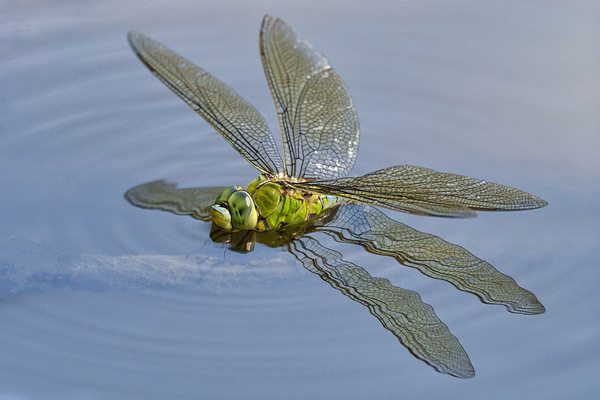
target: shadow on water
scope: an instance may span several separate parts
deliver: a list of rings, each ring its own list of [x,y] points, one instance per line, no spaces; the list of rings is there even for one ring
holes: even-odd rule
[[[365,306],[414,356],[430,365],[440,372],[463,378],[474,376],[475,372],[467,354],[459,341],[435,314],[431,306],[421,301],[419,293],[394,286],[386,279],[371,276],[364,268],[343,259],[340,253],[321,244],[309,234],[322,231],[339,242],[356,244],[375,254],[392,257],[403,265],[416,268],[427,276],[449,282],[462,291],[474,294],[485,303],[505,305],[510,312],[522,314],[540,314],[546,310],[533,293],[518,286],[512,278],[501,273],[488,263],[459,246],[451,244],[436,236],[418,231],[388,217],[374,207],[360,203],[345,202],[327,211],[323,218],[283,229],[264,232],[250,231],[226,232],[213,225],[210,238],[215,242],[228,243],[231,249],[243,253],[252,251],[256,242],[272,247],[285,246],[302,264],[309,271],[317,275],[347,297]],[[162,210],[181,215],[189,215],[199,220],[210,221],[208,212],[218,194],[225,189],[221,187],[177,189],[175,185],[160,181],[154,181],[131,188],[124,196],[130,203],[141,208]]]

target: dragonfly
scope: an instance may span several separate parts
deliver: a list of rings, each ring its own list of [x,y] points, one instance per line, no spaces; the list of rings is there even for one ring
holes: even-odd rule
[[[357,159],[360,133],[357,114],[349,91],[327,60],[308,41],[300,39],[292,28],[280,19],[266,15],[262,22],[259,44],[262,64],[276,108],[280,127],[282,155],[265,119],[254,107],[223,82],[160,43],[136,31],[129,32],[128,43],[145,66],[227,140],[235,150],[259,171],[259,176],[244,189],[240,186],[192,189],[180,189],[164,181],[154,181],[131,188],[124,196],[133,204],[140,207],[170,211],[213,223],[211,238],[216,241],[234,242],[238,250],[250,251],[256,241],[272,246],[284,245],[310,270],[352,299],[361,303],[417,357],[441,372],[460,377],[474,376],[474,370],[466,353],[458,341],[435,315],[432,308],[421,301],[415,293],[393,286],[385,279],[373,277],[360,267],[343,259],[340,253],[325,247],[308,234],[322,231],[339,241],[357,244],[373,253],[394,258],[402,264],[417,268],[427,276],[448,281],[460,290],[475,294],[485,303],[505,305],[511,313],[538,314],[545,310],[533,294],[517,285],[514,280],[459,246],[451,244],[435,236],[417,231],[391,218],[373,206],[422,215],[463,218],[475,216],[475,211],[516,211],[543,207],[548,204],[538,197],[514,188],[470,177],[409,165],[392,166],[358,177],[348,177]]]

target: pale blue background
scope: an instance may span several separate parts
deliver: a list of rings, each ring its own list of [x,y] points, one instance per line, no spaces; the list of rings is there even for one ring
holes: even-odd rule
[[[597,2],[363,1],[5,1],[0,2],[0,169],[0,399],[137,399],[340,398],[597,399],[600,364],[599,270],[600,122],[600,7]],[[325,242],[376,276],[386,277],[398,286],[419,292],[466,348],[478,375],[464,381],[440,374],[416,359],[359,304],[353,303],[306,270],[285,250],[260,247],[250,255],[237,255],[208,240],[209,225],[184,217],[132,208],[121,195],[132,186],[161,177],[184,186],[246,185],[257,173],[196,115],[146,71],[126,44],[126,32],[134,28],[158,39],[225,81],[254,104],[277,132],[277,122],[258,56],[258,28],[265,12],[283,18],[327,56],[352,93],[361,121],[362,139],[354,176],[394,164],[413,164],[482,178],[527,190],[550,202],[546,209],[519,213],[482,214],[475,220],[438,219],[392,213],[393,218],[467,248],[537,295],[548,311],[540,316],[513,315],[500,306],[483,305],[473,296],[353,246]]]

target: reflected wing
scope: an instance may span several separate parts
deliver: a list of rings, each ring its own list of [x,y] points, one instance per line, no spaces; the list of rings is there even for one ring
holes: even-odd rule
[[[332,195],[365,203],[384,207],[399,211],[447,217],[471,217],[476,215],[472,210],[523,210],[543,207],[548,204],[543,200],[521,190],[465,176],[439,172],[426,168],[406,165],[382,169],[363,176],[295,183],[293,185],[297,188],[327,195]]]
[[[346,176],[352,168],[357,156],[359,137],[358,119],[350,96],[345,86],[324,57],[317,53],[307,41],[299,40],[293,30],[282,21],[266,15],[262,25],[260,40],[260,51],[264,69],[278,112],[284,150],[284,158],[288,175],[296,178],[309,177],[316,177],[328,179]]]
[[[208,212],[218,196],[226,187],[191,188],[181,189],[177,189],[176,185],[160,180],[139,185],[132,188],[127,191],[124,196],[133,205],[141,208],[152,209],[156,209],[171,212],[180,215],[189,215],[197,219],[205,221],[211,221]]]
[[[305,235],[288,245],[290,252],[301,261],[306,269],[318,275],[336,289],[353,300],[367,307],[372,314],[391,332],[418,358],[429,364],[441,372],[463,378],[475,376],[474,370],[468,356],[456,337],[452,335],[445,324],[436,316],[432,307],[422,302],[418,293],[390,285],[388,280],[371,276],[362,268],[352,263],[344,261],[340,253],[324,247],[311,237]]]
[[[277,173],[282,170],[282,163],[273,137],[264,119],[257,110],[221,81],[161,44],[138,32],[131,31],[128,36],[129,43],[138,56],[150,71],[210,124],[245,158],[256,168],[263,172]]]
[[[326,224],[317,230],[329,234],[340,242],[348,242],[361,245],[372,253],[396,258],[402,264],[419,269],[423,273],[430,277],[447,281],[461,290],[477,295],[484,303],[499,304],[506,306],[510,312],[524,314],[539,314],[546,311],[534,294],[518,286],[512,278],[499,272],[491,265],[461,247],[447,242],[436,236],[420,232],[388,217],[376,208],[363,204],[343,204]]]

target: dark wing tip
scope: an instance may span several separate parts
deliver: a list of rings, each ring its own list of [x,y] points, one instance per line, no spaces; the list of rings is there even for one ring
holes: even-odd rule
[[[541,208],[545,207],[549,204],[545,200],[526,192],[519,191],[520,197],[520,201],[516,201],[512,204],[506,209],[509,211],[514,211],[529,210]]]
[[[135,50],[137,49],[137,43],[138,43],[140,39],[138,38],[143,37],[145,36],[139,32],[135,30],[132,30],[128,32],[127,37],[129,45]]]
[[[265,14],[262,21],[259,36],[259,45],[261,58],[265,54],[264,47],[264,38],[266,37],[267,33],[267,32],[270,28],[278,19],[268,14]]]
[[[548,204],[549,203],[539,197],[535,197],[535,203],[534,201],[535,207],[533,208],[542,208],[547,206]]]
[[[265,14],[262,21],[262,27],[263,27],[268,23],[276,19],[276,18],[268,14]]]

